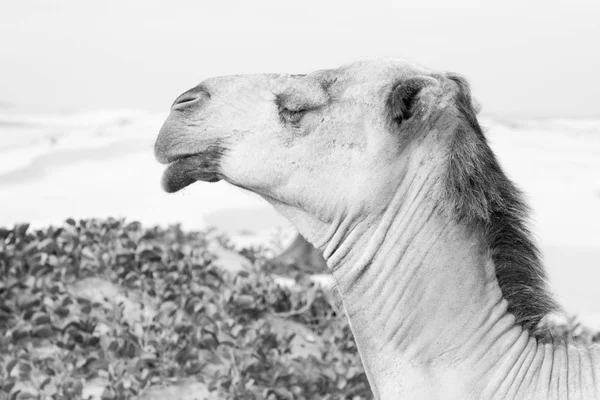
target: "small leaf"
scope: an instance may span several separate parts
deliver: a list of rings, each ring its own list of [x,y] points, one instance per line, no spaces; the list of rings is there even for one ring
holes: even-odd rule
[[[4,228],[0,228],[0,239],[3,240],[7,238],[12,232],[12,230],[9,230]]]
[[[161,261],[162,257],[160,253],[159,254],[160,249],[146,249],[142,251],[141,251],[138,256],[140,260],[145,261]]]
[[[18,361],[15,357],[15,359],[10,360],[6,367],[6,370],[9,375],[10,375],[13,368],[17,365]]]
[[[238,324],[236,324],[231,330],[231,332],[232,336],[237,337],[239,334],[244,328],[242,325]]]
[[[91,312],[92,308],[92,307],[91,303],[82,304],[80,309],[82,313],[89,314]]]
[[[46,262],[48,265],[54,268],[58,266],[59,259],[58,258],[56,255],[49,255],[48,259]]]
[[[46,253],[51,253],[49,254],[55,253],[58,249],[56,243],[53,239],[49,238],[48,238],[38,243],[37,247],[39,251]]]
[[[108,350],[112,352],[116,352],[119,348],[119,342],[116,340],[114,340],[109,344],[108,349]]]
[[[30,224],[28,223],[22,223],[20,224],[16,224],[13,231],[14,235],[16,238],[20,238],[24,236],[29,228]]]
[[[34,327],[33,333],[32,331],[34,337],[43,338],[47,338],[53,336],[53,330],[51,326],[49,325],[42,325],[44,326],[39,326],[35,328]]]
[[[17,342],[25,338],[29,337],[30,333],[28,329],[22,328],[17,328],[12,331],[11,335],[13,342]]]
[[[33,388],[27,388],[23,390],[22,390],[16,395],[15,400],[24,400],[37,399],[39,395],[39,393]]]
[[[96,257],[92,250],[91,250],[87,247],[86,247],[81,250],[81,252],[82,256],[89,259],[94,260],[96,260]]]
[[[235,305],[243,308],[247,308],[254,304],[254,299],[252,296],[243,294],[236,297],[235,296],[234,301],[233,301]]]
[[[70,312],[70,310],[66,307],[59,307],[54,310],[54,312],[55,314],[62,318],[64,318],[68,316]]]
[[[34,314],[31,320],[31,322],[35,325],[51,324],[51,319],[49,315],[43,312],[39,312]]]

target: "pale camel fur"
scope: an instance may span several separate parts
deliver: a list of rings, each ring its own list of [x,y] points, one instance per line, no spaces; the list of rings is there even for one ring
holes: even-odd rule
[[[599,398],[600,350],[555,340],[537,326],[541,318],[555,307],[546,290],[544,272],[526,226],[526,209],[516,188],[505,176],[488,145],[477,120],[467,84],[457,75],[432,71],[410,63],[394,60],[371,60],[304,75],[273,74],[219,77],[207,80],[177,98],[157,140],[155,150],[158,161],[169,165],[162,180],[166,190],[172,193],[194,182],[223,180],[260,195],[286,216],[315,247],[322,251],[342,295],[343,302],[374,396],[381,399],[590,399]]]

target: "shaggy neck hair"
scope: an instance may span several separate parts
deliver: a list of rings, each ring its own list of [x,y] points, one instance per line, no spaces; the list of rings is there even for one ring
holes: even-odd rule
[[[548,313],[556,309],[556,305],[549,295],[546,288],[546,275],[536,247],[527,226],[528,207],[524,203],[520,192],[504,173],[489,146],[475,115],[468,84],[462,77],[451,74],[445,76],[455,83],[457,89],[454,96],[454,102],[458,111],[458,121],[450,138],[451,140],[443,186],[443,199],[451,214],[460,221],[481,232],[489,247],[491,256],[495,266],[497,279],[504,298],[508,301],[508,311],[514,315],[517,323],[536,337],[541,338],[546,337],[546,332],[539,328],[539,321]]]

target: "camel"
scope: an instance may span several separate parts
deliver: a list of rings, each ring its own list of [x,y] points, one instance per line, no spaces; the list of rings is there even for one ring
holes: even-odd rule
[[[503,172],[480,127],[467,82],[457,74],[434,71],[402,60],[362,60],[336,69],[319,70],[309,74],[276,74],[228,76],[209,79],[177,97],[155,143],[155,156],[160,163],[167,164],[162,183],[166,192],[175,192],[197,181],[213,182],[221,180],[259,195],[290,220],[306,239],[321,251],[341,293],[343,309],[348,319],[375,399],[600,399],[600,350],[548,336],[539,321],[557,307],[547,289],[544,270],[527,225],[527,209],[519,191]]]

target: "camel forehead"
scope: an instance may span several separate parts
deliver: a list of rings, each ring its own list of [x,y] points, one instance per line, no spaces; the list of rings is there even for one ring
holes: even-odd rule
[[[417,64],[398,59],[373,59],[371,60],[363,60],[344,65],[336,69],[320,71],[315,72],[316,76],[326,76],[329,81],[335,81],[338,90],[343,92],[347,95],[353,97],[357,96],[362,97],[374,97],[379,98],[398,80],[417,75],[429,75],[434,72]]]
[[[430,75],[433,71],[414,63],[408,61],[397,59],[373,59],[371,60],[363,60],[343,65],[338,68],[321,70],[316,71],[310,75],[317,77],[321,79],[344,78],[353,83],[368,82],[376,84],[380,82],[386,82],[409,76],[420,74]]]
[[[326,69],[318,70],[308,74],[278,73],[238,75],[223,76],[211,78],[201,84],[211,90],[234,92],[265,92],[276,93],[283,88],[289,87],[302,80],[314,80],[327,86],[333,82],[345,87],[356,86],[364,87],[369,86],[377,88],[383,85],[389,85],[398,79],[419,74],[430,75],[433,71],[415,63],[398,59],[374,59],[370,60],[363,60],[343,65],[334,69]]]
[[[409,75],[422,74],[428,74],[432,72],[431,70],[412,62],[399,59],[373,59],[369,60],[363,60],[344,65],[338,68],[340,74],[348,75],[363,79],[366,78],[376,79]]]

